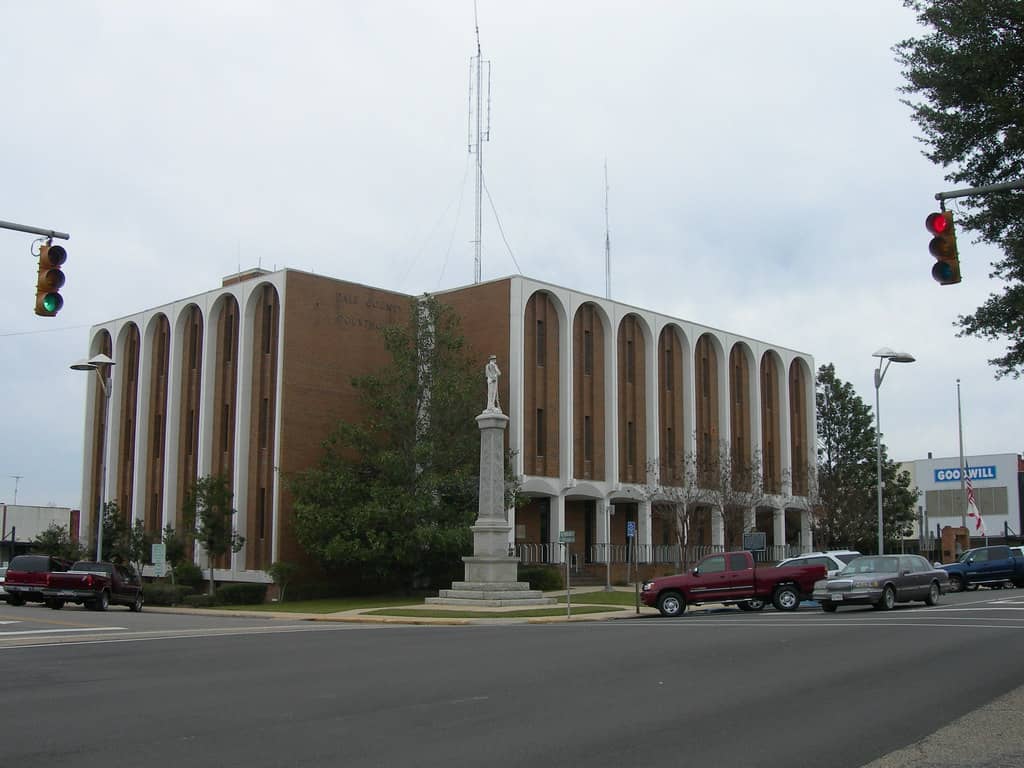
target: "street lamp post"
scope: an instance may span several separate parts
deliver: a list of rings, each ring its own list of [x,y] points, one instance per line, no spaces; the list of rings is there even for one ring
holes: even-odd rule
[[[887,347],[883,347],[871,355],[879,358],[878,365],[874,372],[874,383],[876,394],[876,450],[877,472],[877,518],[878,554],[884,554],[883,513],[883,484],[881,454],[881,442],[879,396],[879,391],[886,372],[891,362],[906,363],[912,363],[916,359],[907,352],[895,352]]]
[[[96,562],[102,561],[103,519],[106,500],[106,456],[109,430],[108,426],[109,414],[110,385],[105,376],[110,367],[116,363],[107,355],[100,353],[86,361],[81,361],[71,365],[71,370],[93,371],[97,374],[102,390],[104,398],[103,419],[103,442],[100,454],[101,464],[100,493],[96,545]]]

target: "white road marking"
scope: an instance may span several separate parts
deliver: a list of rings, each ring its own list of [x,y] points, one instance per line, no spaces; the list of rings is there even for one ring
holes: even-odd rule
[[[32,635],[64,633],[104,631],[124,630],[127,628],[121,627],[88,627],[86,628],[72,628],[29,630],[8,631],[0,632],[0,638],[6,637]]]

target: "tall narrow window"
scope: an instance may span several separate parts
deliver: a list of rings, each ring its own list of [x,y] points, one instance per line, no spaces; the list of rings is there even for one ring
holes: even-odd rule
[[[259,488],[258,503],[257,526],[258,539],[262,541],[265,539],[265,522],[266,500],[266,488]]]
[[[195,370],[197,366],[197,336],[198,336],[196,327],[193,325],[190,330],[189,347],[189,354],[190,370]]]
[[[268,436],[269,402],[268,398],[264,397],[261,401],[260,407],[259,424],[259,448],[267,448]]]
[[[704,397],[709,397],[710,393],[710,370],[708,357],[704,355],[701,360],[702,393]]]
[[[635,361],[633,340],[626,340],[626,379],[627,383],[634,383],[634,367]]]
[[[537,320],[536,325],[536,365],[539,367],[544,367],[546,363],[546,337],[545,322],[542,320]]]
[[[537,456],[544,456],[546,444],[545,435],[545,416],[544,409],[537,409],[536,414],[536,452]]]
[[[225,317],[224,332],[224,355],[223,359],[225,364],[232,362],[233,336],[233,314],[227,313]]]
[[[156,414],[154,420],[153,449],[152,453],[155,459],[159,459],[161,455],[162,439],[162,414]]]
[[[271,350],[271,334],[273,315],[273,305],[265,305],[263,315],[263,354],[269,354]]]
[[[671,349],[665,349],[665,387],[666,391],[672,391],[673,387],[674,372],[673,363],[673,354]]]
[[[584,330],[583,347],[583,363],[585,375],[592,375],[593,371],[593,340],[591,330]]]
[[[194,422],[193,423],[194,416],[194,410],[190,409],[186,425],[186,456],[193,456]]]
[[[221,452],[223,453],[228,451],[229,441],[229,419],[230,409],[229,404],[223,402],[222,406],[221,429]]]
[[[589,462],[593,457],[593,434],[591,417],[585,414],[584,419],[584,446],[583,444],[584,459]]]
[[[627,464],[631,466],[635,463],[635,429],[634,422],[630,421],[627,424],[627,443],[626,448],[627,460]]]
[[[672,427],[668,427],[666,431],[666,441],[668,461],[668,466],[673,473],[674,473],[676,454]]]

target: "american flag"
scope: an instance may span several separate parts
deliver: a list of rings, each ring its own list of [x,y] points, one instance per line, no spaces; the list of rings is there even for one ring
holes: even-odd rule
[[[965,481],[966,485],[967,507],[968,507],[967,516],[971,520],[973,529],[972,535],[979,536],[986,536],[985,532],[984,523],[979,509],[976,502],[969,466],[967,464],[966,479]]]

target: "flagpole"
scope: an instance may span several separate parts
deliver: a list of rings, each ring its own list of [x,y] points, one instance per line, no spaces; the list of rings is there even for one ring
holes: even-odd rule
[[[962,419],[960,389],[960,378],[956,379],[957,393],[958,420],[959,442],[960,476],[960,481],[962,505],[962,527],[966,528],[966,518],[967,504],[965,488],[965,474],[964,459],[963,438]]]

